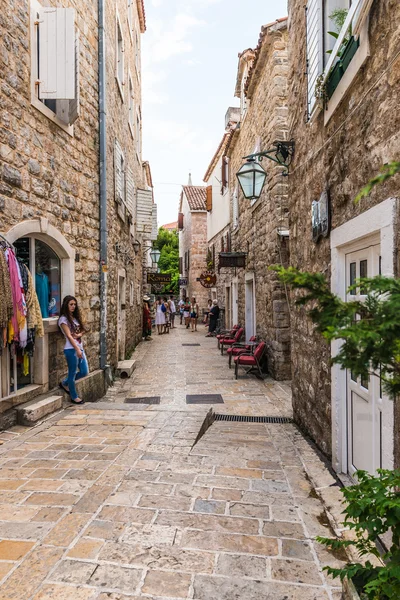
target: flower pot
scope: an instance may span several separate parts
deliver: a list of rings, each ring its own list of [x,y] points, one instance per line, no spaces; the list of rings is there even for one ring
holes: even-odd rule
[[[338,61],[332,70],[327,80],[326,85],[326,92],[329,100],[331,98],[339,83],[344,73],[342,62]]]
[[[343,594],[343,600],[360,600],[360,597],[352,581],[347,579],[344,579],[342,584]]]
[[[355,40],[355,38],[351,37],[342,53],[341,60],[343,71],[346,71],[359,46],[359,40]]]

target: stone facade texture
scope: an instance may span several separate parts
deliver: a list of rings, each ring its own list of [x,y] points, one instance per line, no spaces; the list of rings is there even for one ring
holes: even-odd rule
[[[31,4],[26,0],[17,0],[2,7],[0,22],[1,49],[0,55],[0,231],[4,236],[17,225],[32,223],[33,230],[38,231],[39,223],[49,223],[76,253],[73,274],[75,292],[90,330],[84,340],[91,372],[99,367],[100,292],[99,287],[100,258],[99,245],[99,142],[98,69],[98,3],[93,0],[47,1],[46,5],[70,7],[75,8],[75,26],[79,36],[80,93],[80,115],[69,133],[31,104]],[[142,258],[140,252],[135,259],[129,223],[118,218],[114,194],[114,144],[116,137],[125,151],[126,165],[132,169],[136,188],[144,185],[140,150],[128,124],[128,84],[123,87],[122,99],[116,83],[116,11],[117,7],[124,38],[125,83],[130,69],[134,88],[135,108],[140,115],[141,90],[140,77],[140,60],[136,59],[136,40],[140,40],[140,26],[135,3],[132,4],[133,35],[129,33],[127,3],[120,0],[116,3],[110,0],[106,2],[107,88],[107,193],[108,247],[108,361],[114,367],[117,361],[117,306],[118,272],[126,272],[126,296],[123,303],[126,307],[126,331],[125,354],[131,350],[141,337],[141,294]],[[49,330],[49,388],[56,386],[65,371],[65,361],[62,350],[63,340],[56,326]],[[114,250],[117,241],[127,253],[124,258]],[[51,244],[44,227],[41,239]],[[130,282],[133,286],[133,304],[130,303]]]
[[[278,236],[278,228],[288,228],[288,180],[282,176],[282,168],[265,159],[262,164],[267,172],[267,178],[261,197],[252,206],[250,200],[246,200],[239,188],[239,209],[238,226],[232,232],[232,251],[247,252],[246,269],[237,269],[238,285],[238,322],[244,325],[246,308],[245,295],[245,275],[254,275],[256,326],[256,334],[267,343],[268,370],[274,378],[282,380],[290,378],[290,323],[288,306],[285,291],[273,272],[267,270],[270,265],[288,263],[289,251],[287,242]],[[263,150],[271,147],[274,141],[288,139],[287,113],[288,75],[287,30],[286,20],[264,29],[258,49],[258,57],[248,78],[247,99],[247,111],[239,127],[235,131],[228,149],[231,196],[237,184],[236,174],[243,163],[243,157],[252,153],[254,149]]]
[[[322,239],[317,243],[312,242],[311,219],[311,202],[317,199],[326,187],[330,193],[332,230],[390,197],[399,197],[399,180],[395,178],[378,187],[363,201],[355,205],[354,199],[358,192],[384,164],[399,157],[400,135],[400,117],[398,109],[398,94],[400,82],[400,60],[397,43],[400,35],[400,5],[397,1],[383,0],[373,3],[369,19],[369,56],[326,126],[323,111],[310,122],[305,123],[306,103],[306,37],[304,13],[304,3],[299,0],[290,0],[289,5],[289,137],[295,139],[296,151],[289,179],[290,257],[292,265],[303,270],[324,273],[329,279],[331,272],[330,238]],[[293,404],[295,420],[317,443],[328,456],[332,450],[332,432],[330,348],[315,331],[303,309],[293,307],[291,320],[292,348]],[[400,464],[398,408],[395,423],[395,461]],[[394,275],[399,274],[398,256]],[[399,248],[398,232],[394,248]]]
[[[209,290],[203,287],[197,279],[206,268],[207,244],[207,215],[206,210],[191,210],[184,193],[181,202],[181,211],[183,214],[183,229],[179,231],[179,254],[183,268],[181,277],[187,278],[188,282],[187,286],[181,286],[181,297],[185,292],[190,299],[194,296],[199,306],[200,316],[207,305],[207,301],[209,297]],[[189,256],[188,263],[185,269],[185,255]]]

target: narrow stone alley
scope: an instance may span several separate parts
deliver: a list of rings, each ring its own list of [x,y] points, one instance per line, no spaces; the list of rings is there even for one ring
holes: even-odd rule
[[[152,342],[140,344],[134,354],[136,369],[131,379],[120,380],[99,403],[68,408],[32,429],[19,426],[2,435],[0,481],[0,600],[123,600],[145,598],[152,600],[181,599],[214,600],[339,600],[342,591],[322,571],[322,566],[341,563],[314,540],[316,535],[333,535],[327,515],[312,482],[314,474],[323,488],[336,490],[335,481],[309,443],[292,423],[255,423],[215,420],[195,443],[211,405],[186,403],[186,394],[221,394],[225,403],[212,406],[217,415],[234,415],[291,417],[290,386],[241,374],[237,382],[225,356],[219,354],[215,339],[204,338],[203,329],[195,334],[179,326],[168,335],[155,336]],[[134,404],[132,398],[160,396],[160,404]]]

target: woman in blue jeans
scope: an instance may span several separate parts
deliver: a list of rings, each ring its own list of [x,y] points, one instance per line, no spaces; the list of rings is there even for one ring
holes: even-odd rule
[[[87,376],[89,372],[88,363],[83,348],[82,337],[85,332],[85,327],[83,323],[77,301],[75,297],[68,295],[63,300],[58,324],[65,337],[64,353],[67,361],[68,369],[68,374],[67,378],[61,381],[60,385],[71,397],[71,402],[75,404],[84,404],[83,400],[79,398],[76,389],[75,382],[83,377]]]

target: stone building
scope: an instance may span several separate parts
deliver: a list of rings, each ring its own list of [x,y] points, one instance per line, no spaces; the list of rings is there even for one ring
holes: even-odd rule
[[[260,198],[255,201],[246,200],[237,181],[236,174],[243,163],[243,157],[270,148],[275,140],[288,140],[287,109],[287,73],[288,69],[287,38],[287,19],[283,18],[262,27],[257,47],[243,51],[239,56],[235,94],[240,100],[240,124],[236,126],[226,145],[224,159],[229,167],[229,180],[231,203],[231,252],[246,253],[245,268],[236,268],[236,274],[231,268],[231,322],[238,322],[244,325],[247,340],[254,334],[267,342],[268,369],[273,378],[290,379],[290,327],[288,306],[285,291],[272,272],[267,269],[270,264],[287,264],[289,255],[287,235],[288,221],[288,188],[287,178],[282,177],[282,167],[267,159],[262,163],[268,175]]]
[[[289,82],[289,137],[295,140],[295,154],[289,178],[290,250],[291,264],[299,269],[324,273],[330,281],[332,290],[346,300],[346,290],[356,277],[373,275],[399,276],[399,241],[398,222],[399,182],[398,177],[376,187],[369,197],[356,204],[353,199],[383,164],[399,158],[400,140],[400,117],[398,109],[400,82],[400,59],[398,43],[400,36],[400,3],[389,0],[360,0],[355,2],[308,0],[305,18],[303,1],[289,0]],[[293,402],[295,419],[332,460],[334,470],[352,475],[357,467],[372,472],[380,467],[387,468],[400,464],[399,414],[394,405],[381,392],[378,377],[371,376],[368,381],[353,380],[351,374],[330,365],[330,358],[338,349],[336,343],[331,349],[314,330],[303,310],[293,307],[291,320],[292,342]],[[337,43],[329,33],[337,25],[330,17],[335,7],[349,10]]]
[[[216,285],[211,291],[210,298],[219,300],[219,308],[223,310],[224,324],[229,327],[232,323],[231,270],[227,272],[218,269],[218,256],[220,252],[230,252],[231,201],[228,177],[228,162],[226,156],[226,149],[235,128],[240,119],[240,108],[230,107],[225,115],[225,130],[220,143],[210,163],[204,176],[206,187],[207,233],[208,254],[214,271],[218,271]]]
[[[67,294],[76,295],[90,330],[84,338],[93,382],[99,382],[94,394],[99,397],[104,389],[104,371],[99,369],[101,325],[100,279],[107,280],[107,329],[105,333],[108,350],[103,362],[113,367],[140,338],[140,315],[142,234],[136,257],[132,242],[136,239],[136,192],[145,186],[141,155],[140,36],[145,29],[143,0],[122,1],[66,0],[62,2],[10,2],[4,8],[0,22],[1,49],[0,56],[0,232],[5,240],[14,245],[17,254],[28,266],[37,285],[45,283],[49,301],[41,304],[45,336],[37,339],[28,374],[24,374],[21,361],[4,350],[0,359],[0,413],[41,393],[56,387],[65,370],[62,338],[56,325],[62,299]],[[99,113],[99,41],[102,35],[98,12],[99,4],[104,5],[105,35],[105,75],[107,112],[102,113],[106,120],[104,168],[100,168],[99,140],[101,136]],[[106,180],[107,215],[105,220],[108,237],[106,260],[101,264],[100,233],[100,191],[102,173]]]
[[[178,219],[179,241],[179,265],[180,277],[187,281],[181,288],[180,293],[181,297],[195,297],[199,306],[200,314],[207,305],[209,291],[203,287],[198,279],[207,267],[207,223],[206,200],[206,187],[188,185],[183,187],[180,198]]]

